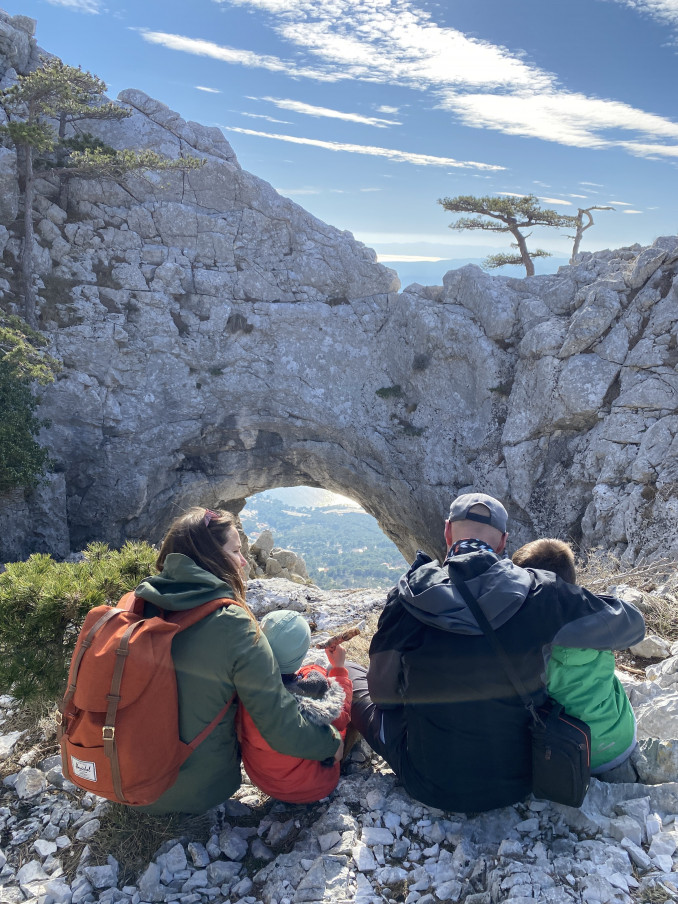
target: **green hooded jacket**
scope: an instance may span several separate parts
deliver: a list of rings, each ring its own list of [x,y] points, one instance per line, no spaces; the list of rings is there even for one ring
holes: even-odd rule
[[[317,726],[306,721],[300,713],[295,698],[283,687],[278,666],[267,640],[245,610],[234,604],[218,610],[176,636],[171,647],[177,677],[181,739],[188,743],[201,732],[231,698],[235,691],[265,739],[274,749],[292,756],[321,760],[334,755],[339,743],[339,734],[330,726]],[[235,700],[223,720],[184,763],[175,784],[154,803],[138,809],[153,813],[178,812],[201,813],[229,798],[241,783],[240,756],[234,723],[238,704]],[[136,594],[161,610],[183,611],[218,598],[234,598],[231,585],[196,565],[189,557],[174,553],[167,556],[161,574],[147,578],[136,589]],[[147,614],[153,615],[153,608],[149,605]]]
[[[635,734],[635,719],[632,708],[622,685],[614,673],[615,661],[613,652],[554,646],[547,668],[547,683],[549,694],[562,704],[568,713],[585,721],[591,728],[591,769],[595,770],[605,764],[611,763],[633,745]]]

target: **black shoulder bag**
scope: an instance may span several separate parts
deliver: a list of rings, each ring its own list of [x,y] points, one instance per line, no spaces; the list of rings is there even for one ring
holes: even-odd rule
[[[587,723],[569,715],[555,699],[548,697],[545,703],[537,707],[527,692],[481,608],[463,580],[454,575],[452,568],[448,567],[450,579],[459,590],[481,629],[488,640],[531,717],[530,731],[532,738],[532,791],[536,798],[549,800],[573,807],[580,807],[588,790],[590,779],[590,763],[591,733]]]

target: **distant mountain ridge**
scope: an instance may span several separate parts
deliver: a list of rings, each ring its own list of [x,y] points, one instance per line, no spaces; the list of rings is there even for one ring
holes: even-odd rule
[[[401,281],[401,289],[405,288],[413,283],[418,283],[425,286],[436,285],[442,285],[443,276],[450,270],[455,270],[470,264],[481,267],[484,257],[445,259],[438,261],[422,261],[418,262],[391,260],[385,261],[386,265],[396,270]],[[549,258],[535,260],[535,275],[541,275],[555,273],[559,267],[567,265],[569,260],[565,257],[554,256]],[[521,278],[525,275],[524,267],[520,265],[505,266],[494,272],[500,275]]]
[[[342,505],[364,511],[358,503],[348,498],[324,489],[304,486],[277,488],[258,495],[257,499],[265,497],[277,500],[293,508],[313,508]]]

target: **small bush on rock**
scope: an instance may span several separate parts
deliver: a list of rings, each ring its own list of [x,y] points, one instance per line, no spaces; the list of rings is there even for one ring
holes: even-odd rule
[[[79,629],[88,611],[99,604],[115,605],[122,595],[132,589],[152,571],[157,551],[147,543],[127,543],[119,550],[110,550],[105,544],[93,543],[85,550],[83,561],[57,563],[49,555],[36,554],[24,562],[10,563],[0,577],[0,693],[10,693],[22,701],[41,699],[57,699],[64,692],[70,659]]]
[[[37,384],[44,386],[51,382],[59,369],[59,363],[44,351],[47,340],[14,315],[9,314],[0,306],[0,410],[2,414],[0,421],[0,496],[17,488],[34,489],[38,484],[42,474],[49,465],[48,452],[38,444],[37,437],[45,422],[35,415],[39,402],[34,393]]]

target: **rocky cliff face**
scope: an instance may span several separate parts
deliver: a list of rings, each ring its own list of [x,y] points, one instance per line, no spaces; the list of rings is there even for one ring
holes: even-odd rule
[[[129,178],[122,184],[72,179],[65,206],[54,177],[39,180],[36,207],[36,255],[42,288],[41,323],[65,369],[44,395],[43,412],[52,422],[44,437],[56,464],[54,476],[33,497],[4,500],[0,513],[0,556],[6,560],[38,549],[62,554],[96,538],[118,544],[128,537],[158,538],[171,517],[191,503],[241,507],[247,496],[271,487],[302,484],[320,486],[351,496],[374,515],[408,558],[419,547],[439,553],[445,512],[451,496],[472,487],[502,497],[511,515],[513,545],[542,534],[571,536],[584,546],[605,546],[628,559],[678,554],[678,237],[660,238],[653,246],[587,255],[555,275],[519,280],[488,275],[472,265],[446,274],[443,287],[410,286],[399,294],[397,277],[349,234],[327,226],[241,168],[221,132],[189,122],[137,90],[119,96],[134,113],[126,122],[85,125],[115,147],[148,147],[173,157],[189,153],[207,160],[198,172]],[[16,164],[11,150],[0,156],[0,216],[4,263],[0,287],[12,302],[19,245]],[[29,19],[0,19],[0,70],[6,85],[37,58]]]

